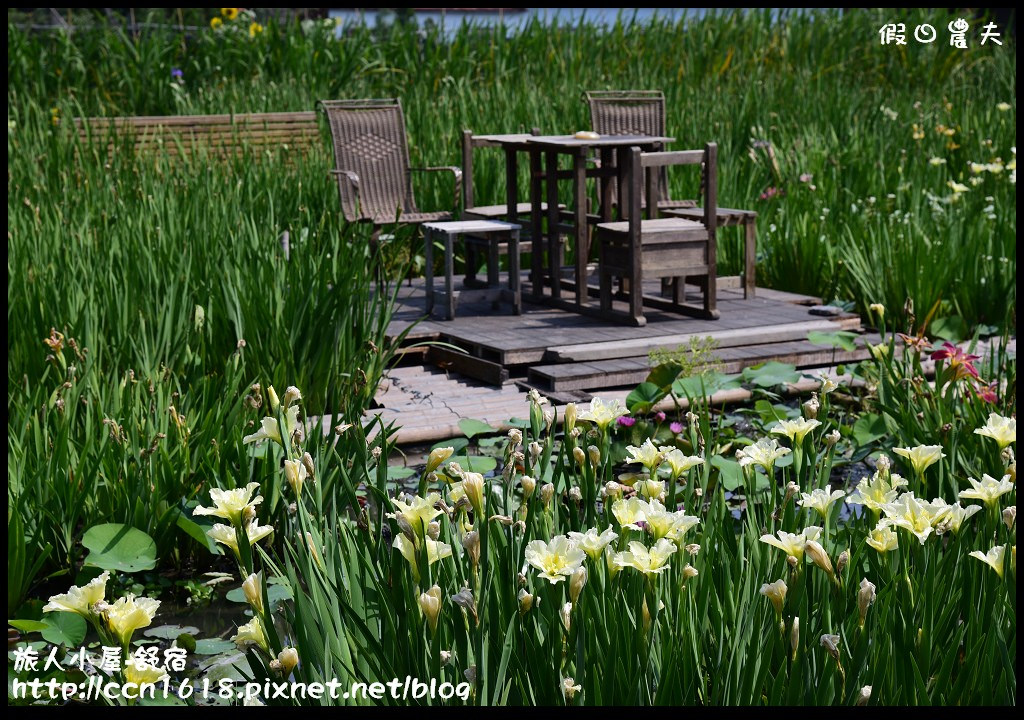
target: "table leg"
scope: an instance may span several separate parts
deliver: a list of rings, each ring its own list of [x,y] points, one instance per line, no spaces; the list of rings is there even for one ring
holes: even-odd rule
[[[548,208],[547,215],[547,240],[548,262],[552,297],[558,299],[561,295],[561,269],[558,249],[559,241],[559,220],[557,175],[558,169],[558,152],[548,151],[545,154],[546,175],[545,179]]]
[[[446,302],[447,319],[452,320],[455,313],[455,297],[453,285],[454,264],[453,261],[453,235],[449,233],[444,233],[445,245],[444,249],[445,255],[445,287],[447,295]]]
[[[426,305],[426,312],[429,317],[434,307],[433,270],[433,232],[427,228],[424,233],[425,245],[425,283]]]
[[[542,230],[542,165],[540,151],[530,150],[530,191],[531,213],[530,219],[531,233],[531,274],[532,294],[535,300],[539,300],[543,294],[543,272],[544,240]]]
[[[744,298],[749,299],[755,297],[756,279],[756,218],[747,218],[744,223],[745,241],[744,260],[745,258],[744,280]]]
[[[601,178],[600,189],[600,197],[601,207],[600,212],[602,222],[611,222],[613,219],[613,207],[615,200],[615,177],[610,174],[606,174]],[[610,148],[602,148],[600,151],[600,160],[602,170],[609,170],[613,168],[615,159],[614,150]]]
[[[507,218],[509,223],[518,223],[518,153],[516,149],[511,147],[506,147],[505,151],[506,157],[506,187],[507,209]]]
[[[519,243],[520,233],[519,229],[515,229],[510,232],[509,247],[509,287],[512,293],[513,308],[514,314],[521,315],[520,265],[520,259],[519,255],[520,249]]]
[[[589,241],[588,237],[589,225],[587,218],[586,160],[585,151],[577,151],[573,156],[573,181],[575,224],[574,232],[575,248],[576,304],[581,305],[589,302],[587,287],[587,265],[589,258]]]

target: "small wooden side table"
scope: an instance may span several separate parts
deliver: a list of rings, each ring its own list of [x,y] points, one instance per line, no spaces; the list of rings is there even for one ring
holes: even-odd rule
[[[428,314],[432,313],[438,298],[445,309],[446,320],[454,319],[457,303],[470,295],[489,299],[496,305],[502,301],[510,302],[516,315],[521,314],[520,263],[519,239],[521,226],[514,223],[490,220],[467,220],[463,221],[429,222],[423,225],[425,248],[426,309]],[[459,235],[470,235],[477,242],[484,240],[489,244],[487,276],[488,280],[484,289],[456,291],[454,287],[454,241]],[[444,248],[444,291],[434,291],[433,256],[433,245],[435,240],[440,240]],[[504,242],[508,244],[509,267],[507,288],[502,287],[499,281],[497,262],[499,245]]]

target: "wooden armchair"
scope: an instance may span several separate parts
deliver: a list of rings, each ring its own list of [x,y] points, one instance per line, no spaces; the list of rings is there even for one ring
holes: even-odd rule
[[[451,166],[410,168],[404,116],[399,99],[319,100],[318,105],[326,114],[331,131],[336,168],[331,172],[337,179],[343,215],[350,222],[371,222],[379,232],[379,226],[392,222],[417,224],[452,219],[450,211],[422,212],[416,203],[411,180],[411,172],[450,172],[454,179],[453,209],[458,203],[462,174],[461,168]]]
[[[716,289],[717,146],[710,142],[703,150],[643,153],[635,147],[621,153],[619,160],[625,164],[624,201],[621,208],[627,219],[596,225],[596,237],[600,245],[599,279],[601,311],[611,319],[622,319],[637,325],[647,323],[642,310],[645,302],[650,306],[709,319],[717,319]],[[656,209],[644,218],[641,204],[642,188],[646,188],[646,198],[658,198],[658,177],[668,166],[696,165],[702,170],[703,212],[700,221],[674,217],[658,218]],[[653,278],[671,279],[669,299],[643,296],[643,282]],[[685,294],[687,279],[696,280],[703,292],[703,303],[699,306],[687,304]],[[620,279],[619,297],[628,302],[628,313],[613,310],[613,278]]]

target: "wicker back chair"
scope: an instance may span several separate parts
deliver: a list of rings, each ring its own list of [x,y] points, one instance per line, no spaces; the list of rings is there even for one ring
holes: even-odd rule
[[[663,92],[654,90],[629,90],[625,91],[587,91],[583,94],[590,108],[592,129],[602,135],[621,135],[640,134],[658,136],[666,136],[666,107]],[[658,209],[694,207],[697,203],[693,200],[673,200],[668,196],[667,172],[663,168],[657,174],[659,196]],[[641,198],[642,206],[646,208],[646,194]]]
[[[455,186],[453,207],[457,204],[461,183],[461,169],[453,167],[410,168],[404,115],[398,98],[388,99],[336,100],[317,102],[327,116],[333,143],[335,168],[332,172],[338,182],[342,210],[345,220],[370,222],[377,226],[392,222],[417,223],[450,219],[452,215],[449,211],[421,212],[416,203],[411,180],[411,171],[444,171],[453,174]]]

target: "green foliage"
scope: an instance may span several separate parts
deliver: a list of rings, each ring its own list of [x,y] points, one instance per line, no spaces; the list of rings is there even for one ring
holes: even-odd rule
[[[156,566],[156,545],[149,535],[126,525],[114,523],[107,523],[95,526],[86,531],[82,539],[82,544],[89,552],[85,559],[85,565],[106,570],[129,573],[152,569]]]

